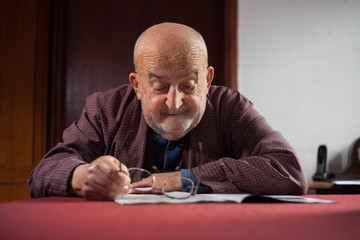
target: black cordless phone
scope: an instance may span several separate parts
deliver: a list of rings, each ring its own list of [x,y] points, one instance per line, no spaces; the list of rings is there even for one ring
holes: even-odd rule
[[[318,149],[317,162],[317,167],[315,175],[313,176],[313,180],[318,181],[322,181],[326,180],[327,176],[326,168],[327,154],[327,147],[324,145],[320,145]]]

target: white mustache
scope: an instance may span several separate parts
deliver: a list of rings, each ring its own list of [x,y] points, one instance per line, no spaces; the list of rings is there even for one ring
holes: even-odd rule
[[[172,110],[165,108],[167,109],[164,109],[160,110],[161,115],[162,114],[175,115],[183,113],[188,111],[188,109],[184,107],[185,108],[181,108],[177,110]]]

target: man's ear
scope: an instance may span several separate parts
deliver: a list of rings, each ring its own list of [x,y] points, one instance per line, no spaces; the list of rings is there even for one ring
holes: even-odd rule
[[[214,68],[212,66],[208,66],[207,69],[207,74],[206,78],[207,82],[206,85],[208,91],[210,87],[214,77]]]
[[[139,83],[138,80],[138,74],[136,73],[130,73],[129,76],[129,80],[137,96],[138,100],[141,100],[141,96]]]

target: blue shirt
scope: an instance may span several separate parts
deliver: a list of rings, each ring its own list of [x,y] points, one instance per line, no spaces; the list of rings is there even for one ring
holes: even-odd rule
[[[154,158],[152,170],[153,170],[153,173],[158,173],[179,171],[179,165],[181,158],[185,140],[185,136],[179,140],[174,141],[170,141],[162,137],[158,132],[152,131],[153,145],[153,158]],[[196,177],[191,169],[181,169],[181,176],[191,179],[196,186],[197,181]],[[198,193],[211,193],[212,191],[210,188],[204,185],[200,184],[198,189]],[[191,186],[188,181],[182,181],[182,189],[190,188]]]

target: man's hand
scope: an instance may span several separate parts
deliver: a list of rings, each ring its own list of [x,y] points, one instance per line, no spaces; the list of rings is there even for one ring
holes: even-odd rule
[[[117,198],[120,196],[129,192],[129,186],[130,182],[129,173],[125,165],[121,164],[121,173],[120,170],[120,162],[115,158],[111,156],[102,156],[93,161],[91,164],[87,164],[81,165],[75,169],[71,183],[72,190],[75,194],[86,198],[92,200],[112,200]]]
[[[181,179],[181,173],[179,170],[178,172],[162,173],[152,174],[155,178],[155,185],[153,190],[147,193],[156,194],[162,194],[162,191],[163,183],[170,178],[173,177],[172,180],[167,182],[167,191],[180,191],[181,189],[182,184]],[[149,181],[153,180],[149,178],[148,178],[141,181],[131,184],[131,188],[141,187],[145,186],[149,186]],[[132,189],[130,193],[140,193]]]

